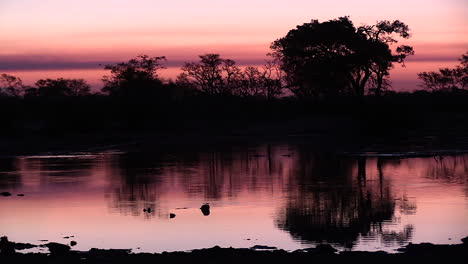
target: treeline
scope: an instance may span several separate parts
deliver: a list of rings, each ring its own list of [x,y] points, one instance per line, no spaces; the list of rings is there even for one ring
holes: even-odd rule
[[[179,129],[199,127],[244,126],[260,121],[296,119],[318,114],[335,115],[349,115],[378,130],[389,123],[415,126],[419,123],[408,117],[413,113],[414,117],[433,111],[466,112],[468,72],[468,53],[462,56],[458,67],[451,69],[441,69],[437,72],[424,72],[419,74],[424,89],[410,93],[397,93],[391,90],[390,71],[396,64],[403,64],[408,57],[414,54],[413,47],[406,45],[397,45],[399,40],[411,38],[409,27],[401,21],[380,21],[373,25],[354,26],[347,16],[321,23],[316,20],[300,25],[272,43],[268,61],[261,67],[251,66],[239,67],[234,60],[223,58],[218,54],[202,54],[197,61],[184,63],[176,80],[166,80],[159,75],[166,61],[164,56],[155,57],[141,55],[128,61],[104,66],[110,73],[102,78],[103,88],[98,92],[93,92],[89,84],[83,79],[40,79],[32,86],[24,85],[19,77],[6,74],[0,74],[0,122],[4,129],[0,132],[13,134],[23,131],[55,132],[68,131],[118,130],[132,128]]]
[[[102,78],[104,86],[100,92],[94,94],[130,99],[147,98],[166,100],[196,95],[211,96],[257,97],[269,100],[286,96],[292,96],[299,99],[314,99],[370,95],[381,96],[391,91],[390,70],[397,64],[403,64],[408,57],[414,54],[413,47],[406,45],[396,46],[398,40],[411,38],[409,27],[401,21],[380,21],[375,24],[356,27],[347,16],[320,23],[317,19],[289,31],[287,35],[274,41],[271,45],[270,60],[261,67],[248,66],[240,68],[234,60],[221,58],[219,54],[205,54],[199,56],[199,61],[185,63],[181,68],[181,72],[175,80],[164,80],[159,75],[159,71],[164,68],[165,56],[153,57],[142,55],[125,62],[104,66],[111,73]],[[0,96],[30,97],[84,96],[93,94],[88,83],[82,79],[42,79],[37,81],[34,86],[25,86],[20,78],[3,73],[0,77]],[[463,90],[467,88],[468,76],[468,53],[460,59],[461,65],[453,69],[444,68],[436,72],[424,72],[418,74],[424,88],[429,91]]]

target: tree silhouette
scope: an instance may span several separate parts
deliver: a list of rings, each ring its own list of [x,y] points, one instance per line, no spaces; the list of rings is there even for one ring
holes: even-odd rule
[[[163,87],[163,83],[159,77],[158,70],[166,68],[161,63],[167,60],[164,56],[158,57],[150,57],[147,55],[141,55],[131,59],[129,61],[105,66],[105,69],[111,71],[110,76],[104,76],[102,80],[104,84],[102,91],[112,96],[131,97],[140,97],[158,95],[161,91]]]
[[[86,81],[82,79],[69,79],[59,78],[57,79],[42,79],[38,80],[35,84],[37,88],[30,88],[25,91],[25,96],[33,96],[33,95],[49,97],[58,96],[84,96],[90,94],[90,85],[86,83]]]
[[[273,61],[267,61],[267,64],[262,69],[252,66],[246,66],[243,70],[237,66],[234,60],[221,58],[219,54],[207,54],[199,56],[200,62],[186,62],[182,68],[182,72],[177,78],[176,83],[188,87],[194,88],[208,95],[232,95],[241,97],[260,96],[269,99],[282,94],[282,81],[281,83],[282,73],[278,64]]]
[[[233,60],[226,60],[221,58],[219,54],[206,54],[202,55],[199,55],[200,61],[198,62],[186,62],[181,69],[183,73],[177,78],[183,79],[191,83],[197,89],[206,94],[212,95],[226,94],[232,92],[227,89],[229,83],[231,85],[239,71]],[[223,80],[223,72],[227,75],[226,80]]]
[[[414,51],[411,46],[403,45],[398,46],[393,54],[390,49],[390,45],[398,42],[394,35],[395,34],[404,39],[410,38],[409,27],[398,19],[392,22],[384,20],[374,25],[365,25],[358,28],[358,33],[364,33],[369,43],[365,51],[373,51],[368,58],[370,62],[369,68],[372,73],[371,78],[373,85],[371,89],[377,96],[381,95],[384,88],[391,86],[387,78],[390,75],[389,70],[393,67],[393,63],[401,63],[404,67],[404,61],[409,55],[413,55]],[[364,85],[358,88],[363,89]]]
[[[240,82],[237,90],[236,95],[243,97],[251,96],[262,97],[266,98],[269,100],[275,97],[282,95],[283,91],[282,78],[282,72],[278,65],[273,61],[267,61],[263,68],[261,69],[257,67],[251,66],[246,67],[240,74]]]
[[[18,97],[22,95],[24,91],[25,87],[22,82],[22,80],[18,77],[13,76],[8,74],[1,74],[0,77],[0,96],[11,96]]]
[[[393,35],[397,35],[403,38],[410,38],[408,26],[397,20],[392,22],[382,21],[374,25],[356,28],[348,17],[340,17],[340,18],[320,23],[317,19],[289,31],[286,36],[275,41],[271,44],[272,55],[280,60],[282,64],[282,69],[286,72],[288,85],[292,92],[300,97],[334,96],[344,94],[354,94],[362,97],[370,80],[374,79],[376,85],[374,89],[379,96],[386,82],[384,81],[394,63],[402,63],[408,55],[414,54],[411,46],[398,46],[394,54],[390,49],[390,45],[397,42]]]
[[[424,72],[418,73],[418,78],[423,81],[422,87],[429,90],[436,91],[452,90],[461,89],[468,89],[468,52],[465,52],[459,60],[461,64],[454,68],[440,68],[438,72]]]

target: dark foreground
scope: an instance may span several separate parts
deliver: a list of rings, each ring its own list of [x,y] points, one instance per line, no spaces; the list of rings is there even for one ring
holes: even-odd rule
[[[92,249],[86,252],[72,251],[69,246],[56,243],[50,243],[41,246],[49,248],[50,254],[40,253],[14,253],[14,249],[22,249],[34,246],[30,244],[7,242],[3,239],[1,248],[0,263],[7,263],[289,263],[308,263],[319,260],[354,261],[384,261],[427,260],[435,258],[446,259],[463,259],[468,257],[468,237],[462,239],[463,243],[455,245],[435,245],[430,243],[410,244],[403,248],[399,249],[397,253],[348,251],[344,252],[339,252],[331,246],[325,244],[312,248],[290,252],[262,246],[257,246],[247,249],[224,248],[216,247],[185,252],[141,253],[135,254],[125,249]]]

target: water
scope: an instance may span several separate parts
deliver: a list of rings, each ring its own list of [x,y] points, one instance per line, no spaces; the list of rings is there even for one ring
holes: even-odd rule
[[[330,243],[341,250],[379,250],[392,251],[410,242],[459,243],[461,238],[468,235],[468,155],[399,158],[388,155],[371,155],[366,157],[317,151],[312,147],[290,144],[273,144],[230,147],[158,149],[134,152],[110,151],[95,153],[70,153],[66,155],[48,155],[5,157],[0,159],[0,191],[10,191],[13,195],[9,197],[0,196],[0,236],[7,235],[11,241],[41,244],[43,240],[68,243],[72,240],[78,241],[77,250],[87,250],[91,248],[129,248],[136,252],[154,252],[186,250],[216,246],[249,247],[256,245],[267,245],[289,250],[311,247],[322,242]],[[207,202],[210,206],[210,214],[206,217],[199,208]],[[151,212],[144,212],[144,208],[151,208]],[[175,218],[169,218],[170,213],[176,214]]]

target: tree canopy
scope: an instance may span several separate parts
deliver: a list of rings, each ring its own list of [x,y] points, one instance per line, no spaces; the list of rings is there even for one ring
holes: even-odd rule
[[[269,61],[261,68],[254,66],[248,66],[243,69],[239,68],[234,60],[221,58],[220,54],[205,54],[199,56],[200,61],[196,62],[186,62],[181,69],[182,73],[178,77],[176,82],[180,85],[184,85],[195,89],[204,94],[211,95],[232,95],[242,97],[247,97],[251,96],[258,97],[264,97],[269,99],[282,94],[281,70],[274,61]]]
[[[25,87],[22,82],[21,78],[13,76],[14,75],[5,74],[1,74],[0,77],[0,96],[11,96],[18,97],[22,95],[24,91]]]
[[[104,86],[102,91],[112,96],[133,97],[138,97],[155,95],[159,93],[163,85],[163,83],[158,74],[159,70],[166,68],[161,64],[167,60],[164,56],[156,57],[151,57],[147,55],[141,55],[131,59],[128,62],[106,65],[105,69],[110,71],[110,75],[103,77]]]
[[[348,17],[340,17],[340,18],[323,22],[316,20],[300,25],[296,29],[290,30],[286,36],[273,42],[271,46],[273,56],[279,59],[286,74],[288,86],[297,97],[308,97],[331,96],[346,94],[364,95],[369,85],[373,84],[370,90],[379,95],[384,87],[386,78],[394,63],[401,63],[410,55],[414,53],[411,46],[399,46],[393,52],[389,47],[397,41],[395,35],[405,39],[410,37],[408,26],[400,21],[382,21],[370,26],[366,25],[356,28]]]
[[[90,85],[83,79],[64,79],[66,78],[51,79],[42,79],[38,80],[35,84],[37,88],[32,87],[25,90],[25,96],[43,96],[47,97],[68,96],[84,96],[90,94]]]
[[[459,89],[468,89],[468,52],[464,53],[459,60],[461,64],[453,68],[440,68],[438,72],[424,72],[418,73],[419,79],[423,82],[421,86],[426,89],[434,91],[443,91]]]

